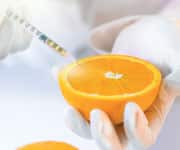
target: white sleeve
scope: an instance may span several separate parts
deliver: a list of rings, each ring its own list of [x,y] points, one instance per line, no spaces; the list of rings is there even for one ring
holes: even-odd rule
[[[30,44],[32,39],[32,37],[29,33],[25,32],[23,28],[17,23],[14,22],[10,20],[6,17],[6,13],[7,9],[11,9],[16,12],[20,16],[29,20],[30,18],[28,14],[28,8],[24,0],[10,0],[6,1],[0,0],[0,59],[3,58],[9,54],[12,53],[26,49]]]
[[[178,19],[179,21],[180,17],[180,1],[178,0],[171,0],[168,5],[167,4],[165,8],[164,6],[164,8],[160,13],[161,15],[167,17],[171,19]]]

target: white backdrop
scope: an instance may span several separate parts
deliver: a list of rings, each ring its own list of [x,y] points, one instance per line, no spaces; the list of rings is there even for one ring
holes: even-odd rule
[[[63,116],[63,112],[67,104],[65,102],[61,94],[60,94],[58,86],[56,82],[52,77],[50,71],[53,65],[65,60],[57,55],[56,53],[52,52],[44,45],[35,40],[34,39],[31,46],[27,51],[11,56],[0,62],[0,150],[13,150],[22,145],[36,141],[49,140],[65,141],[74,145],[83,150],[96,150],[97,148],[93,141],[84,140],[71,133],[64,125]],[[66,1],[66,3],[69,3],[68,7],[63,7],[67,4],[62,3],[58,4],[60,1],[51,0],[51,3],[47,2],[48,9],[43,8],[46,4],[46,0],[39,0],[36,6],[32,6],[33,12],[32,22],[37,26],[70,51],[72,51],[81,44],[82,44],[87,34],[87,28],[81,21],[77,9],[73,4]],[[180,113],[180,101],[177,101],[170,114],[156,145],[151,150],[171,150],[169,149],[180,150],[180,141],[179,143],[180,135],[180,120],[178,116]],[[39,9],[43,3],[42,10]]]

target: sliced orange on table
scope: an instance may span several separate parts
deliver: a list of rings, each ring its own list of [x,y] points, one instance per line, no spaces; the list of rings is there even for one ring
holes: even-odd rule
[[[51,141],[47,142],[42,142],[30,144],[20,148],[17,150],[78,150],[78,149],[70,145],[63,142],[54,142]]]
[[[154,66],[148,62],[137,58],[128,56],[120,55],[101,55],[82,59],[74,63],[69,65],[64,69],[60,71],[59,76],[59,82],[62,93],[69,104],[71,105],[81,112],[88,121],[90,111],[97,108],[102,110],[106,112],[110,117],[115,124],[118,124],[122,122],[123,113],[126,102],[134,102],[138,104],[145,111],[153,102],[155,100],[158,93],[161,82],[161,74],[159,70]]]

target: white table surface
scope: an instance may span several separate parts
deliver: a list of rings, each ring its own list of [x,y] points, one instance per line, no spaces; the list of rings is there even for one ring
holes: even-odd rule
[[[49,51],[47,47],[35,40],[34,39],[31,46],[27,51],[11,56],[0,62],[0,150],[13,150],[22,145],[33,142],[51,140],[64,141],[72,144],[83,150],[96,150],[97,148],[93,141],[84,140],[71,133],[64,125],[63,116],[63,112],[67,105],[64,100],[59,90],[57,83],[51,76],[50,69],[53,65],[65,60],[60,57],[53,52]],[[72,22],[67,21],[68,15],[60,13],[56,16],[53,14],[59,9],[57,4],[49,5],[49,10],[55,10],[53,11],[48,11],[44,9],[34,18],[33,23],[43,30],[69,50],[72,50],[83,41],[83,37],[87,33],[83,25],[82,27],[76,18],[73,23],[73,29],[71,26]],[[169,149],[180,150],[180,120],[179,116],[180,112],[180,101],[177,100],[170,114],[169,115],[166,123],[156,145],[151,150],[171,150]],[[32,8],[36,9],[40,6]],[[72,20],[71,16],[68,20]],[[41,12],[44,15],[40,15]],[[46,17],[50,17],[50,20]]]

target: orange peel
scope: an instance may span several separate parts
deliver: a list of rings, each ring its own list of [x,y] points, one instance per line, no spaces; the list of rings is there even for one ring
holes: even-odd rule
[[[18,150],[78,150],[78,149],[70,145],[63,142],[58,142],[48,141],[46,142],[41,142],[30,144],[27,145],[17,149]]]
[[[159,70],[152,64],[141,59],[129,56],[121,55],[103,55],[99,56],[95,56],[82,59],[76,62],[69,65],[60,71],[58,78],[59,83],[61,91],[68,103],[74,107],[88,120],[91,110],[96,109],[100,109],[107,113],[115,125],[122,122],[124,109],[126,103],[130,102],[134,102],[138,104],[144,111],[151,105],[156,98],[158,94],[161,83],[161,74]]]

